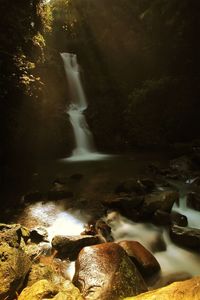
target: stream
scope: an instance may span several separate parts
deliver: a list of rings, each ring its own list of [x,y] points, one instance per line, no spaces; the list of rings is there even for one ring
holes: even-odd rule
[[[116,186],[120,181],[131,177],[138,178],[149,176],[149,164],[154,163],[164,168],[169,158],[167,153],[137,153],[121,156],[117,155],[113,156],[108,156],[102,160],[94,161],[70,161],[66,159],[54,161],[40,161],[23,166],[15,165],[15,172],[12,168],[12,176],[5,185],[4,194],[1,195],[7,205],[4,213],[0,213],[2,221],[10,223],[19,223],[30,228],[40,226],[46,227],[50,241],[56,234],[69,235],[79,235],[84,229],[84,225],[92,219],[102,216],[102,208],[99,204],[101,200],[114,190]],[[112,228],[112,234],[116,242],[124,239],[138,241],[153,253],[161,265],[162,276],[173,276],[180,273],[180,276],[191,276],[200,274],[200,263],[199,254],[192,251],[181,248],[171,242],[167,231],[164,227],[160,226],[159,227],[149,223],[136,223],[119,214],[112,211],[104,218]],[[61,185],[62,180],[66,188],[73,192],[74,195],[72,200],[49,200],[35,201],[31,203],[24,203],[24,195],[30,192],[39,191],[44,194],[53,187]],[[176,182],[181,194],[180,206],[174,205],[173,209],[187,216],[190,227],[199,228],[199,213],[186,207],[185,200],[185,192],[187,189],[187,184],[181,184]],[[152,245],[158,239],[163,239],[167,246],[166,251],[154,251]],[[71,273],[70,278],[74,275],[71,267]]]

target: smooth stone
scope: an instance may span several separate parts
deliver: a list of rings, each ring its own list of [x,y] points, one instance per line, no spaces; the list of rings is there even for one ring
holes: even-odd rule
[[[165,212],[170,213],[173,206],[175,202],[178,202],[179,198],[179,193],[175,191],[170,191],[161,191],[153,193],[149,195],[145,196],[145,199],[141,209],[141,214],[145,217],[149,217],[153,215],[157,210],[160,210]]]
[[[199,250],[200,246],[200,229],[186,227],[182,227],[175,225],[173,225],[170,229],[170,236],[173,241],[181,246],[190,248],[195,250]]]
[[[134,263],[142,275],[145,277],[151,276],[159,271],[160,271],[160,266],[158,262],[151,252],[146,249],[143,245],[136,241],[122,241],[118,243],[122,248],[123,248]]]
[[[117,300],[130,295],[135,295],[148,290],[145,283],[139,272],[122,247],[115,243],[104,243],[102,244],[83,248],[78,257],[76,264],[76,271],[72,282],[79,288],[85,300]]]
[[[76,260],[77,257],[82,248],[86,246],[94,245],[100,243],[99,237],[97,236],[88,236],[84,235],[76,236],[72,236],[56,235],[52,240],[52,247],[58,251],[58,252],[57,256],[63,258],[68,258],[71,260]]]

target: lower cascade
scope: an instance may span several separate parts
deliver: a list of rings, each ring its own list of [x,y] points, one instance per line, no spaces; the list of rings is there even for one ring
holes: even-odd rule
[[[84,115],[84,111],[86,110],[87,106],[87,100],[83,88],[80,77],[79,67],[76,54],[68,53],[61,53],[61,57],[62,57],[67,78],[69,86],[69,90],[71,99],[71,104],[70,104],[67,112],[74,132],[75,142],[76,146],[72,153],[71,157],[68,160],[76,161],[85,160],[99,159],[102,155],[96,152],[93,139],[93,136],[90,130]]]

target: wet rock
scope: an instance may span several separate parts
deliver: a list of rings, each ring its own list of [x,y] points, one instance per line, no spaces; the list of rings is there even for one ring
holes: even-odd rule
[[[83,247],[97,244],[100,242],[98,236],[88,236],[84,235],[76,236],[68,236],[56,235],[52,240],[52,247],[58,251],[57,257],[62,257],[68,258],[71,260],[76,260],[77,257],[79,253]]]
[[[152,219],[154,224],[159,225],[161,225],[166,226],[171,224],[171,218],[170,213],[168,213],[164,211],[160,210],[156,210],[154,214],[153,215],[153,219]]]
[[[192,187],[197,188],[195,187],[200,187],[200,176],[198,176],[199,174],[194,178],[190,179],[188,179],[186,183],[190,184]]]
[[[187,206],[195,210],[200,211],[200,194],[199,194],[195,192],[189,192],[187,195]]]
[[[95,246],[85,247],[80,253],[76,262],[76,271],[73,282],[80,290],[84,298],[88,300],[90,299],[101,300],[117,300],[130,295],[136,295],[147,290],[145,283],[137,269],[123,249],[118,244],[112,243],[106,243]]]
[[[44,279],[36,282],[30,287],[26,287],[21,293],[18,298],[18,300],[40,300],[44,299],[61,300],[83,300],[82,296],[77,288],[73,286],[73,284],[68,281],[67,281],[62,285],[56,285],[49,281]]]
[[[200,296],[200,277],[195,277],[193,278],[185,281],[177,282],[171,284],[163,288],[162,288],[155,290],[139,295],[136,297],[132,297],[124,299],[125,300],[156,300],[154,299],[162,300],[160,299],[167,300],[198,300],[200,299],[199,294]]]
[[[137,208],[141,206],[143,204],[144,200],[144,196],[135,194],[128,195],[126,194],[124,195],[119,196],[121,197],[115,197],[115,196],[108,198],[105,200],[104,200],[103,204],[109,208],[111,208],[119,211],[124,215],[128,217],[133,218],[137,215]]]
[[[168,225],[174,224],[179,226],[183,226],[183,227],[188,225],[187,217],[179,213],[174,211],[170,213],[165,212],[160,210],[158,210],[154,213],[153,218],[153,223],[157,225],[170,226]]]
[[[156,273],[160,270],[160,266],[157,260],[156,259],[143,245],[136,241],[122,241],[118,243],[122,248],[123,248],[134,263],[140,272],[144,277],[151,276]]]
[[[170,161],[170,168],[173,170],[179,172],[177,173],[187,174],[191,172],[193,170],[194,166],[192,162],[189,157],[185,156],[180,156],[182,157],[179,157]]]
[[[173,241],[181,246],[186,247],[197,250],[200,248],[200,229],[184,227],[176,226],[178,225],[173,225],[170,230],[170,234],[171,238]]]
[[[31,192],[25,195],[24,194],[23,201],[24,202],[35,202],[40,201],[44,198],[44,194],[38,191],[33,191],[35,192]]]
[[[140,185],[141,185],[145,192],[148,193],[152,192],[156,187],[156,185],[153,180],[152,180],[148,178],[142,178],[144,179],[139,179],[138,181]]]
[[[119,194],[120,193],[138,193],[140,194],[145,192],[144,187],[141,183],[141,182],[136,179],[132,178],[130,178],[122,182],[116,187],[115,192],[115,193]]]
[[[103,242],[112,242],[113,240],[113,238],[111,232],[111,227],[104,221],[100,219],[98,220],[97,221],[95,225],[95,229],[96,233],[100,238],[102,241]]]
[[[172,212],[171,213],[171,224],[172,224],[184,227],[188,225],[188,222],[187,217],[182,214],[179,213],[175,211],[174,211]]]
[[[159,191],[145,196],[145,199],[141,209],[141,214],[145,217],[149,217],[153,215],[157,210],[163,211],[169,213],[170,213],[173,206],[175,202],[178,202],[179,198],[179,193],[175,191]]]
[[[74,197],[73,196],[73,192],[66,190],[52,190],[48,192],[47,196],[49,200],[60,200],[70,198]]]
[[[48,241],[48,234],[47,230],[43,227],[37,227],[30,230],[30,235],[31,241],[35,243],[39,243],[43,241]]]
[[[0,299],[6,299],[8,296],[12,298],[15,294],[22,286],[24,282],[24,280],[31,267],[31,263],[28,257],[19,246],[16,249],[15,244],[15,243],[10,246],[11,243],[5,243],[7,242],[1,240],[0,245]]]

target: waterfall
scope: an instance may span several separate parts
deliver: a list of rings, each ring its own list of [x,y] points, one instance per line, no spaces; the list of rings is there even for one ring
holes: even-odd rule
[[[85,118],[84,112],[87,107],[87,101],[82,85],[80,77],[79,66],[77,60],[77,55],[70,53],[61,53],[61,57],[62,57],[67,78],[69,86],[69,90],[71,98],[71,103],[69,107],[67,112],[74,132],[76,146],[72,153],[71,160],[86,160],[93,156],[95,152],[95,148],[92,134],[88,126],[87,122]]]

